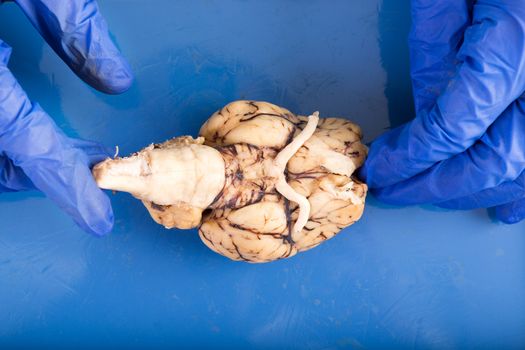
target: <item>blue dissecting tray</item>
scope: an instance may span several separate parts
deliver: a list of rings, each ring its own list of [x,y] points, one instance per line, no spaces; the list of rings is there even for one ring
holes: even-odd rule
[[[38,193],[0,194],[0,347],[41,345],[72,347],[98,345],[196,347],[310,349],[355,348],[516,348],[525,346],[525,223],[509,226],[492,221],[483,210],[456,212],[429,207],[396,208],[383,205],[370,197],[363,219],[320,247],[286,260],[260,265],[232,262],[204,247],[195,231],[166,230],[153,222],[140,202],[125,194],[111,195],[116,219],[114,233],[101,239],[82,233],[65,214]],[[388,128],[413,117],[406,40],[410,23],[409,0],[267,0],[161,0],[157,1],[100,1],[115,39],[135,70],[136,82],[130,91],[118,97],[97,93],[78,80],[42,40],[13,2],[0,6],[0,36],[14,48],[10,66],[33,100],[39,101],[68,134],[120,146],[121,155],[133,152],[152,142],[160,142],[177,135],[196,134],[201,124],[218,108],[235,99],[268,100],[301,114],[319,110],[323,116],[343,116],[361,124],[368,142]]]

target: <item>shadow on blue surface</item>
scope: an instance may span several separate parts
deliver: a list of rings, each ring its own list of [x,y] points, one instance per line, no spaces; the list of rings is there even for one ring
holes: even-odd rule
[[[409,53],[407,47],[407,40],[410,28],[410,1],[400,1],[388,0],[383,2],[378,14],[379,36],[379,44],[381,51],[382,64],[387,74],[387,80],[385,86],[385,94],[388,100],[388,113],[391,128],[396,127],[410,120],[414,117],[415,113],[412,96],[409,67]]]
[[[369,197],[364,219],[319,247],[288,260],[262,265],[237,264],[207,250],[194,231],[167,231],[153,222],[142,205],[127,194],[111,195],[116,221],[114,233],[101,239],[83,234],[66,216],[39,194],[12,193],[0,195],[0,347],[20,346],[85,347],[118,345],[124,347],[182,347],[312,349],[353,348],[517,348],[525,344],[525,263],[523,225],[507,226],[491,222],[484,211],[455,212],[427,207],[398,208],[386,206]],[[409,25],[408,1],[300,1],[211,0],[177,1],[160,0],[153,6],[148,2],[100,2],[119,46],[129,59],[137,78],[133,89],[121,96],[105,96],[85,86],[56,58],[12,3],[0,6],[0,36],[15,48],[10,66],[33,98],[38,100],[68,134],[119,145],[123,155],[175,135],[194,134],[211,113],[231,100],[242,98],[269,100],[302,114],[319,109],[323,115],[348,117],[362,126],[368,140],[413,117],[405,35]]]

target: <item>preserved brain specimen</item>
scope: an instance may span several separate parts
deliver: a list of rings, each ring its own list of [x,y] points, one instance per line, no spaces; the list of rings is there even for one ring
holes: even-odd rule
[[[355,170],[363,164],[368,149],[361,142],[361,132],[358,126],[344,119],[334,118],[319,118],[317,112],[308,117],[295,115],[288,110],[266,102],[236,101],[215,112],[202,127],[198,139],[188,136],[178,137],[160,144],[153,144],[129,157],[108,159],[96,165],[93,170],[94,177],[101,188],[128,192],[142,201],[155,221],[165,227],[186,229],[198,227],[201,239],[209,248],[231,259],[252,262],[265,262],[288,257],[316,246],[358,220],[363,212],[367,187],[352,176]]]

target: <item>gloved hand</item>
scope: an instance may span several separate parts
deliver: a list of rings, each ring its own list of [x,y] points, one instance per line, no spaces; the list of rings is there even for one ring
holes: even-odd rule
[[[0,39],[0,192],[38,189],[62,208],[86,231],[99,235],[109,232],[113,224],[113,216],[109,198],[96,186],[89,167],[108,156],[107,149],[93,142],[72,139],[64,135],[38,104],[31,102],[6,65],[12,49]],[[73,71],[86,82],[101,91],[108,93],[121,93],[130,87],[133,78],[128,65],[110,39],[106,24],[99,11],[95,0],[17,0],[16,2],[48,43]]]
[[[360,174],[377,197],[384,202],[399,205],[431,203],[448,208],[463,209],[496,207],[495,214],[501,220],[510,224],[525,218],[525,3],[521,0],[479,0],[475,1],[441,0],[412,0],[412,29],[410,34],[411,72],[417,114],[414,120],[381,136],[372,143],[368,159]]]

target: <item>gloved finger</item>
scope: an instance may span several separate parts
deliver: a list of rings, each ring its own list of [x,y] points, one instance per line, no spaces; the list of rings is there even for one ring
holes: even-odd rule
[[[109,199],[97,186],[92,176],[89,166],[90,160],[88,155],[75,146],[56,126],[52,119],[42,110],[38,104],[32,103],[5,65],[0,64],[0,148],[5,156],[11,159],[13,165],[21,168],[37,189],[41,191],[72,217],[79,226],[88,232],[99,235],[107,233],[111,230],[113,223],[113,215]]]
[[[525,66],[525,8],[520,2],[512,1],[478,0],[473,11],[473,24],[466,30],[463,43],[457,57],[460,62],[456,72],[432,109],[420,112],[414,120],[407,124],[382,136],[372,143],[367,161],[360,174],[370,187],[375,188],[388,186],[409,178],[429,168],[436,163],[464,151],[475,143],[500,114],[517,98],[525,91],[525,76],[522,72]]]
[[[14,165],[11,160],[4,156],[0,156],[0,192],[12,192],[19,191],[34,190],[35,188],[31,181],[23,171],[21,168]]]
[[[88,84],[105,93],[115,94],[124,92],[132,85],[133,75],[128,64],[109,36],[107,25],[99,10],[97,3],[93,0],[69,0],[65,2],[61,0],[15,0],[32,23],[52,48],[76,74]]]
[[[521,136],[525,134],[525,98],[520,98],[507,108],[504,112],[488,130],[486,134],[473,146],[466,151],[439,163],[427,170],[409,179],[387,187],[377,189],[372,191],[379,199],[388,203],[408,205],[412,204],[437,203],[464,196],[497,186],[504,182],[516,180],[525,169],[525,137]]]
[[[502,206],[515,201],[519,201],[523,198],[525,198],[525,171],[516,180],[505,182],[495,187],[484,190],[467,196],[456,198],[451,200],[436,204],[436,206],[451,209],[459,209],[466,210],[480,208],[488,208]]]
[[[510,224],[514,224],[519,222],[525,219],[525,197],[518,200],[505,204],[495,207],[495,214],[496,218],[505,223]]]
[[[440,94],[442,93],[455,72],[458,61],[456,57],[463,39],[464,32],[471,22],[472,0],[465,0],[461,1],[453,0],[436,1],[432,0],[411,0],[411,15],[412,23],[409,38],[410,60],[410,67],[416,112],[431,108]]]
[[[7,192],[33,190],[37,189],[20,167],[15,166],[11,160],[4,156],[0,156],[0,192]],[[70,138],[69,140],[73,146],[86,154],[88,161],[87,163],[90,168],[102,161],[113,155],[111,149],[103,146],[98,143],[91,141]]]

